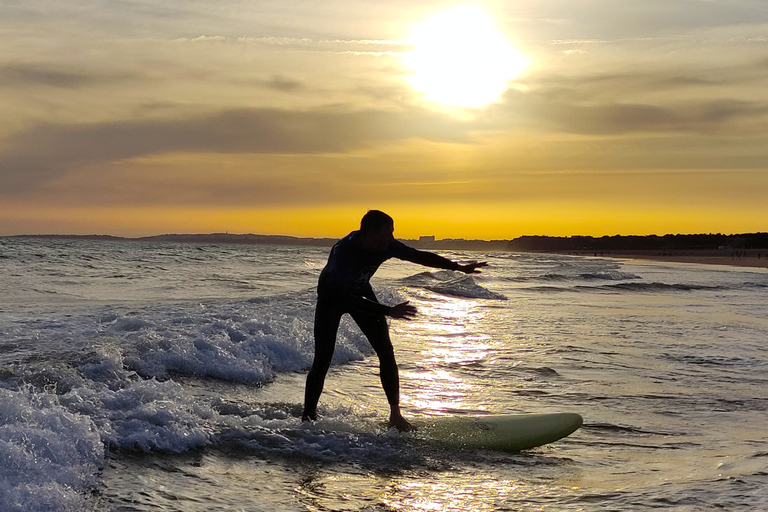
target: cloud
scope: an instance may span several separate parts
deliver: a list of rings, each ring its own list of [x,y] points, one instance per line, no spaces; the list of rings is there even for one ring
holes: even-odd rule
[[[7,64],[0,67],[0,87],[25,87],[37,85],[74,89],[101,82],[117,80],[117,79],[72,71],[66,71],[48,66],[25,64]]]
[[[280,75],[276,75],[269,80],[265,82],[265,86],[270,89],[286,92],[293,92],[297,90],[301,89],[305,86],[300,81],[285,77]]]
[[[526,13],[536,26],[539,36],[563,39],[621,39],[683,33],[691,30],[762,23],[768,18],[768,10],[763,0],[747,0],[725,1],[701,0],[672,1],[668,0],[647,0],[640,2],[593,0],[584,0],[577,2],[570,0],[552,0],[545,2],[534,0],[518,0],[515,4],[516,12]]]
[[[0,143],[0,189],[7,194],[35,187],[40,183],[65,173],[75,166],[128,159],[143,156],[171,153],[281,153],[286,154],[341,153],[376,142],[416,138],[444,141],[467,142],[466,123],[424,111],[388,112],[371,110],[352,112],[328,110],[306,111],[288,111],[272,109],[239,109],[179,119],[159,120],[141,120],[81,125],[75,124],[45,124],[13,135]]]
[[[730,62],[668,62],[658,61],[652,69],[640,63],[629,70],[624,66],[619,69],[591,72],[585,71],[580,74],[568,76],[559,74],[541,75],[529,78],[525,85],[551,95],[557,94],[588,95],[593,98],[619,94],[625,97],[638,93],[644,95],[651,93],[662,94],[696,87],[702,90],[734,86],[740,87],[768,82],[768,57],[748,57],[740,61],[730,58]]]
[[[500,123],[513,123],[516,127],[572,133],[600,135],[642,133],[727,133],[736,134],[763,133],[768,117],[768,105],[762,92],[768,79],[767,59],[761,58],[728,65],[705,67],[691,64],[677,68],[644,69],[585,74],[574,76],[552,75],[529,78],[525,90],[511,89],[506,92],[503,104],[494,109],[501,114]]]
[[[608,104],[583,106],[578,105],[551,104],[539,111],[540,119],[548,121],[557,129],[573,133],[606,135],[645,132],[692,132],[699,133],[719,131],[731,122],[765,116],[768,112],[768,105],[736,100],[718,100],[698,103],[683,103],[670,106],[661,106],[646,104]]]

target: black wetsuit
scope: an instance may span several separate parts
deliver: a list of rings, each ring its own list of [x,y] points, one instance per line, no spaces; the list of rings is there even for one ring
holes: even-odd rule
[[[339,324],[343,314],[349,313],[367,338],[379,357],[382,384],[390,404],[399,403],[399,378],[385,315],[389,312],[390,307],[379,303],[370,284],[370,279],[382,263],[391,257],[431,267],[453,270],[460,268],[457,263],[436,254],[411,248],[398,241],[393,241],[384,251],[376,252],[366,251],[358,241],[359,231],[354,231],[333,246],[328,261],[320,276],[318,286],[318,298],[314,324],[315,352],[313,364],[307,378],[304,415],[304,419],[314,419],[316,408],[333,354]]]

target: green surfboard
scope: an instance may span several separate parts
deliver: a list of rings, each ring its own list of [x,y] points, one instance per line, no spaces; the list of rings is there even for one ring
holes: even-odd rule
[[[548,444],[570,435],[582,425],[584,419],[577,413],[550,413],[548,414],[531,414],[493,415],[476,417],[468,416],[450,416],[431,418],[416,423],[419,431],[430,439],[443,443],[472,448],[516,452]]]

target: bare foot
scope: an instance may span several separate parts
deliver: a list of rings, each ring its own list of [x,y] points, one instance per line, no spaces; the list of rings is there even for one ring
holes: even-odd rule
[[[402,432],[409,432],[416,431],[418,428],[406,420],[403,416],[391,416],[389,421],[389,425],[396,428]]]

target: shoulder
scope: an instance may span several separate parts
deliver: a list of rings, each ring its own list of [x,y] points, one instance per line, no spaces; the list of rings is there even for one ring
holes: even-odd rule
[[[334,251],[341,249],[343,250],[352,248],[358,232],[357,231],[353,231],[345,237],[336,242],[333,247]]]
[[[410,255],[419,251],[409,246],[398,240],[393,241],[387,249],[388,254],[392,257],[396,257],[398,258],[406,255]]]

